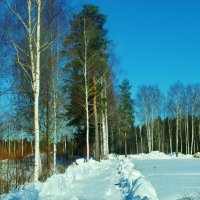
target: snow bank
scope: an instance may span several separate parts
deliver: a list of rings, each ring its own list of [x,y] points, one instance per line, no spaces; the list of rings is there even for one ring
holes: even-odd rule
[[[194,157],[191,155],[186,155],[179,153],[177,158],[175,153],[171,154],[164,154],[163,152],[155,151],[150,152],[152,153],[144,154],[144,153],[136,155],[129,155],[128,158],[141,160],[144,159],[191,159]]]
[[[44,183],[42,187],[39,186],[38,189],[41,200],[43,196],[50,196],[65,192],[66,188],[67,188],[71,187],[74,183],[91,174],[98,170],[98,167],[95,160],[91,160],[87,163],[82,159],[78,159],[73,165],[69,166],[65,174],[63,174],[55,175],[51,177]],[[50,190],[48,189],[51,188]]]
[[[85,163],[83,159],[78,159],[75,163],[68,167],[67,171],[63,174],[61,174],[55,175],[47,179],[47,181],[43,183],[39,182],[33,183],[29,183],[23,187],[18,190],[14,190],[9,193],[10,194],[2,195],[0,199],[5,200],[17,199],[20,200],[32,200],[45,199],[42,197],[50,196],[58,194],[65,192],[67,188],[71,187],[74,183],[86,176],[91,175],[89,174],[94,173],[99,170],[99,168],[96,161],[91,160],[87,163]]]
[[[123,159],[119,168],[119,173],[121,174],[120,185],[123,191],[123,193],[126,193],[126,200],[158,200],[156,193],[154,189],[149,181],[145,180],[144,176],[138,171],[135,168],[133,163],[127,159]]]

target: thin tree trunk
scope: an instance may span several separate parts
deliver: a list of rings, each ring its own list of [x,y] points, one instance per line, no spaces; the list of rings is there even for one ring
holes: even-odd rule
[[[180,119],[180,133],[179,131],[180,137],[180,143],[181,149],[181,153],[183,153],[183,146],[182,133],[182,121],[181,123],[182,119]]]
[[[46,117],[47,122],[46,127],[46,166],[49,171],[50,169],[50,153],[51,149],[50,134],[50,87],[48,82],[47,84],[47,86],[48,90],[47,88],[46,101],[46,110],[47,108]]]
[[[138,142],[137,131],[135,127],[135,133],[136,145],[136,151],[138,155]]]
[[[101,121],[100,134],[100,144],[101,154],[101,158],[105,157],[104,156],[103,142],[103,120],[101,116]]]
[[[170,119],[168,117],[168,124],[169,130],[169,134],[170,148],[170,152],[172,155],[172,132],[170,123]]]
[[[14,154],[16,151],[16,139],[14,137],[14,148],[13,146],[14,150]]]
[[[151,124],[151,149],[153,152],[154,148],[154,107],[152,104],[152,111]]]
[[[127,158],[127,134],[125,130],[125,158]]]
[[[108,123],[107,108],[106,95],[107,97],[106,90],[106,82],[105,78],[102,77],[101,80],[101,84],[103,88],[103,90],[101,92],[101,98],[106,100],[105,101],[104,103],[102,100],[102,104],[104,108],[104,110],[103,108],[101,112],[102,124],[102,131],[103,147],[103,156],[104,158],[108,158],[109,150],[108,133]]]
[[[54,117],[52,118],[54,118],[53,122],[54,120],[53,139],[54,137],[53,144],[53,174],[57,173],[56,172],[56,168],[57,162],[56,164],[57,150],[57,145],[56,147],[57,143],[57,104],[58,88],[58,68],[59,58],[59,54],[57,54],[56,61],[57,65],[56,69],[55,66],[53,64],[53,49],[51,50],[52,54],[52,70],[53,70],[55,74],[55,78],[53,80],[53,89],[54,93],[53,102],[53,111]],[[59,53],[59,46],[57,42],[57,50]],[[53,5],[52,6],[53,8]]]
[[[112,128],[111,133],[111,153],[114,153],[114,148],[115,150],[114,143],[114,133]]]
[[[102,132],[103,146],[103,156],[105,159],[106,155],[106,129],[105,114],[103,110],[102,111]]]
[[[191,151],[190,153],[192,156],[193,152],[194,138],[194,115],[193,117],[194,112],[193,112],[192,113],[192,132],[191,145],[191,150],[190,148]],[[192,110],[193,111],[193,108]]]
[[[100,161],[100,153],[99,140],[99,136],[98,123],[98,119],[97,106],[97,102],[96,95],[97,97],[96,84],[96,79],[93,75],[94,94],[92,95],[94,95],[93,100],[93,109],[94,113],[95,127],[95,155],[96,161]]]
[[[54,94],[53,104],[54,120],[54,132],[53,137],[54,135],[53,150],[53,174],[57,173],[56,172],[56,160],[57,148],[56,144],[57,146],[57,99],[58,83],[58,71],[56,68],[56,84],[54,80],[53,82]]]
[[[37,3],[38,7],[37,20],[37,31],[36,50],[36,65],[35,69],[31,69],[33,70],[34,80],[33,78],[34,92],[34,120],[35,138],[35,160],[34,177],[34,181],[38,181],[40,170],[40,147],[39,128],[39,101],[40,83],[40,36],[41,16],[42,0],[38,0]]]
[[[178,157],[178,148],[179,140],[178,142],[179,132],[179,118],[177,115],[176,120],[176,157]]]
[[[108,118],[107,103],[107,99],[106,84],[106,80],[104,76],[104,88],[105,86],[104,91],[104,97],[106,101],[105,102],[105,127],[106,141],[105,146],[106,144],[105,154],[106,158],[108,158],[109,152],[109,146],[108,131]]]
[[[89,90],[88,92],[88,82],[87,78],[88,74],[87,69],[87,46],[88,46],[87,42],[86,31],[85,32],[86,26],[86,20],[84,17],[84,76],[85,92],[85,102],[86,118],[86,152],[87,150],[86,155],[87,162],[89,159],[89,109],[88,94]]]
[[[8,137],[9,145],[8,143],[9,149],[8,155],[9,154],[10,156],[11,150],[11,142],[10,135],[11,137],[10,125],[10,121],[8,124]]]
[[[188,145],[187,147],[188,142],[188,138],[187,127],[187,123],[188,113],[187,116],[185,118],[185,153],[188,154],[188,147],[187,149]]]
[[[54,112],[54,132],[53,136],[54,135],[53,150],[53,174],[57,173],[56,172],[56,156],[57,150],[56,146],[57,142],[57,94],[55,90],[54,93],[54,101],[53,106],[54,104],[53,108]]]
[[[21,156],[23,159],[24,147],[24,142],[22,141],[24,141],[23,137],[23,133],[22,132],[21,145]]]
[[[140,134],[141,148],[141,153],[143,153],[143,144],[142,131],[142,127],[140,126],[139,130],[140,128]]]
[[[31,153],[33,154],[34,151],[33,146],[33,141],[31,139]]]
[[[190,147],[189,134],[189,117],[187,114],[187,153],[188,155],[190,151]]]

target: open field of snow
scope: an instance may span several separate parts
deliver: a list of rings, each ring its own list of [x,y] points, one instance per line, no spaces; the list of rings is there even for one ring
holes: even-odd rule
[[[183,200],[184,195],[195,196],[200,190],[200,159],[195,159],[190,156],[180,155],[179,159],[172,155],[167,155],[157,152],[153,152],[149,154],[133,155],[129,155],[127,160],[122,156],[110,155],[109,160],[104,160],[99,163],[95,161],[91,160],[87,163],[82,159],[77,160],[73,165],[69,166],[64,174],[59,174],[51,177],[44,183],[40,183],[40,182],[27,184],[18,191],[13,191],[6,195],[2,195],[0,199],[7,200],[17,199],[20,200],[96,200],[174,200]]]
[[[170,160],[132,160],[135,166],[145,177],[145,179],[150,181],[155,189],[159,200],[175,200],[183,198],[183,196],[188,196],[192,197],[196,196],[199,191],[200,193],[200,159],[192,159],[188,160],[180,159],[174,159]]]

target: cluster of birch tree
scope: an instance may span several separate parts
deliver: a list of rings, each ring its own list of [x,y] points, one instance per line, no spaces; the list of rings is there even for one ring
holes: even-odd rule
[[[179,82],[177,82],[169,88],[168,94],[166,96],[162,95],[158,86],[151,86],[153,85],[139,87],[137,93],[135,102],[136,110],[137,110],[136,114],[138,121],[139,125],[136,132],[138,136],[137,146],[142,152],[145,148],[146,151],[150,152],[154,150],[158,150],[169,153],[176,152],[177,157],[179,152],[189,154],[193,154],[199,151],[200,122],[200,111],[199,107],[200,103],[200,84],[191,84],[186,86]],[[138,142],[140,147],[138,147]],[[148,146],[148,151],[146,148]]]

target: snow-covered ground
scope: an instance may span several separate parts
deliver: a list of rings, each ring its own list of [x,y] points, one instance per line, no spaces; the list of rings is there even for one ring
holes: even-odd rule
[[[182,199],[187,196],[193,198],[197,196],[200,191],[200,159],[193,159],[193,157],[189,155],[185,156],[180,154],[179,157],[165,155],[161,153],[156,152],[152,152],[151,154],[146,155],[130,156],[132,163],[134,163],[136,169],[137,169],[144,175],[146,180],[150,181],[155,189],[159,200],[173,200]]]
[[[167,155],[157,152],[153,152],[149,154],[131,155],[126,159],[122,156],[117,156],[111,155],[109,160],[102,161],[99,163],[91,160],[87,163],[80,159],[68,168],[65,173],[53,176],[44,183],[40,183],[40,182],[28,184],[18,191],[13,191],[8,194],[0,197],[4,200],[18,199],[29,200],[35,200],[39,199],[44,200],[159,200],[175,200],[183,198],[186,193],[192,192],[192,195],[200,190],[200,159],[194,159],[190,156],[181,155],[178,159],[173,155]]]

